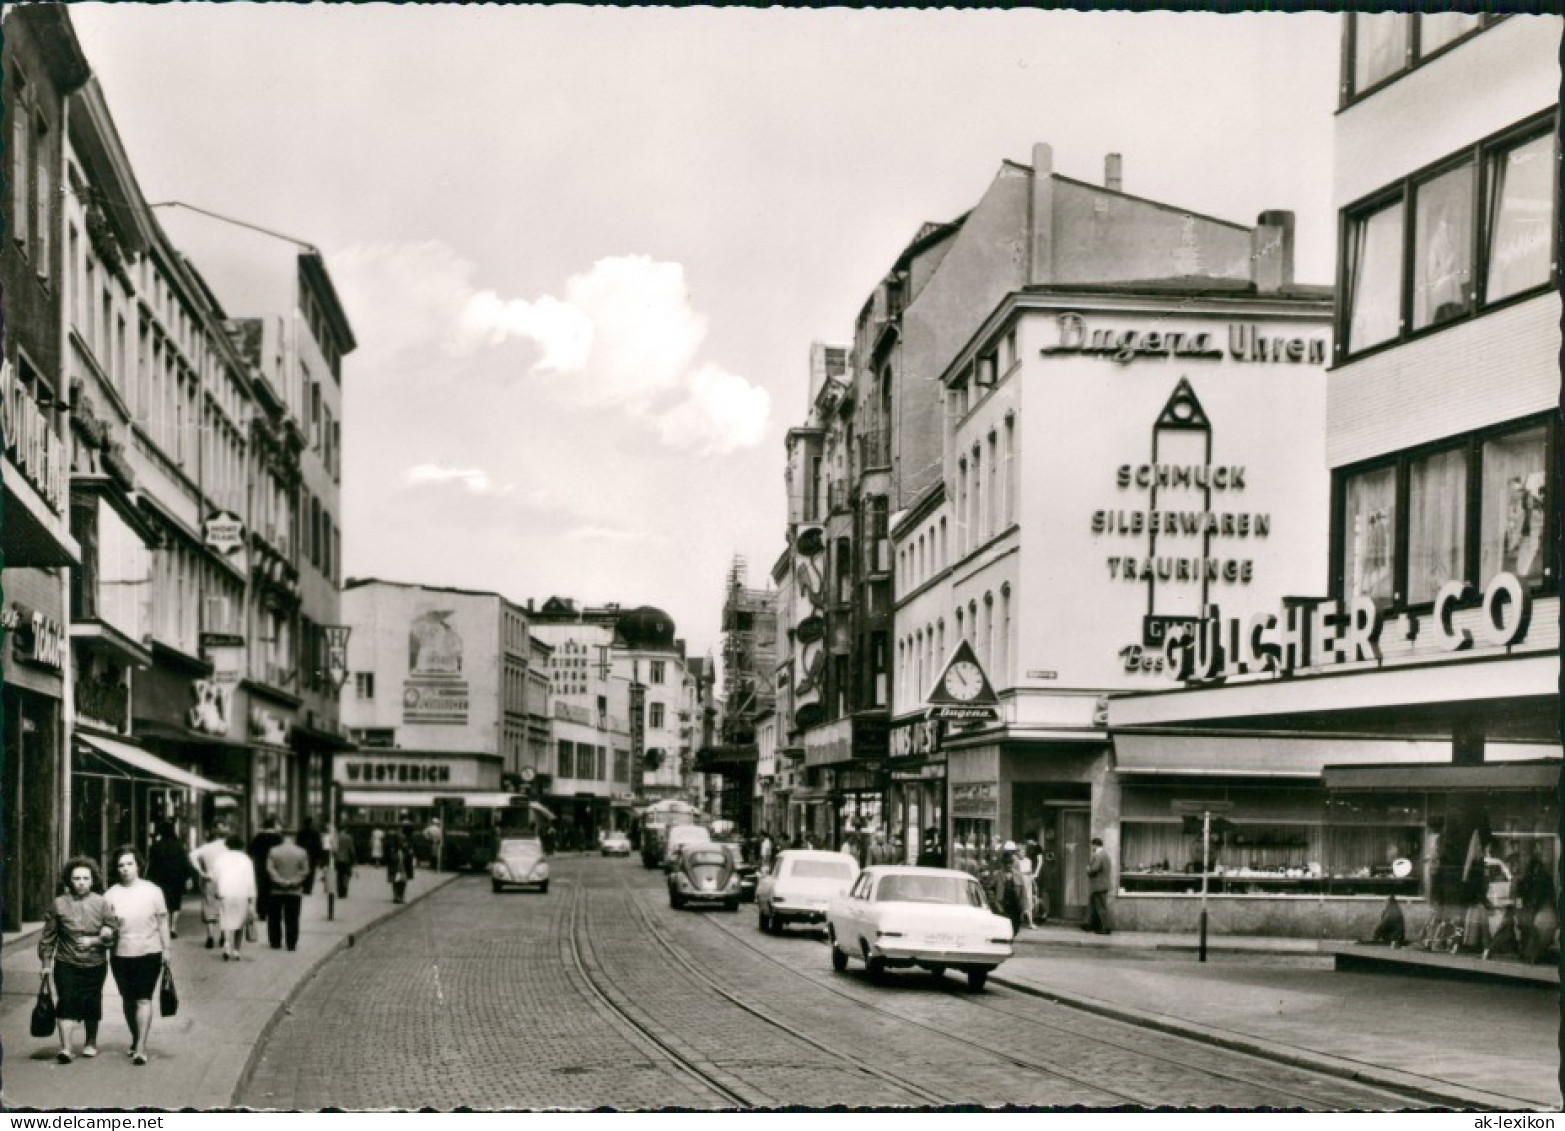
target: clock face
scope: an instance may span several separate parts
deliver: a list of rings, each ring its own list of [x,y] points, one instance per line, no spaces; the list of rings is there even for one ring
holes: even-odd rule
[[[947,693],[959,700],[967,701],[975,698],[983,691],[984,681],[982,673],[975,663],[963,660],[953,665],[947,673],[944,680],[944,687]]]

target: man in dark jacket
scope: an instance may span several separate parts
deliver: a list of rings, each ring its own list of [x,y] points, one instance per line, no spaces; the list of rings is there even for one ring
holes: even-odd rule
[[[270,814],[265,819],[262,830],[250,842],[248,853],[254,865],[257,885],[256,914],[259,919],[269,919],[270,901],[272,886],[266,867],[267,858],[273,848],[282,843],[283,839],[279,830],[279,821],[275,814]]]
[[[344,828],[337,832],[333,849],[333,862],[336,880],[336,893],[339,898],[347,899],[350,881],[356,861],[356,847],[351,833]]]
[[[310,869],[304,884],[303,894],[312,895],[316,872],[324,866],[326,853],[321,833],[316,829],[312,818],[305,817],[296,838],[297,845],[306,851],[310,864]]]
[[[1092,849],[1087,866],[1089,893],[1089,903],[1088,920],[1082,929],[1106,935],[1112,931],[1108,897],[1113,888],[1113,866],[1100,838],[1094,837],[1091,842]]]

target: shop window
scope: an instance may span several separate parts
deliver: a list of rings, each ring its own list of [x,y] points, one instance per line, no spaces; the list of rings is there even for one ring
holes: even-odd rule
[[[1481,497],[1480,578],[1488,578],[1501,571],[1512,573],[1529,586],[1537,586],[1544,578],[1544,500],[1547,430],[1541,425],[1489,440],[1482,447],[1483,472]]]
[[[1440,324],[1472,312],[1472,231],[1475,199],[1474,168],[1469,161],[1418,186],[1415,195],[1415,229],[1413,235],[1413,330]]]
[[[1464,579],[1466,556],[1465,548],[1467,471],[1465,450],[1454,450],[1437,453],[1411,462],[1409,480],[1408,602],[1415,604],[1433,601],[1440,588],[1448,581]]]
[[[1549,282],[1553,245],[1553,137],[1545,134],[1497,151],[1488,165],[1487,173],[1490,208],[1486,242],[1489,249],[1485,288],[1486,301],[1493,302]]]
[[[574,743],[564,740],[559,740],[557,755],[557,776],[564,778],[574,777],[574,764],[575,752]]]
[[[1400,328],[1400,290],[1403,208],[1400,201],[1349,222],[1347,301],[1348,314],[1347,345],[1349,349],[1358,350],[1395,338]]]

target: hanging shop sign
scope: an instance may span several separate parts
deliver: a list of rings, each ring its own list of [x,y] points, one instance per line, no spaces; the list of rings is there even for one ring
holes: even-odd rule
[[[206,545],[216,552],[225,556],[231,556],[244,547],[245,540],[244,525],[239,516],[229,511],[216,511],[207,517],[203,525],[203,537]]]
[[[970,643],[964,639],[953,650],[926,701],[926,718],[932,721],[967,723],[999,720],[998,698]]]
[[[351,626],[323,625],[322,630],[325,638],[327,675],[334,689],[340,692],[348,677],[348,643],[351,631]]]
[[[268,745],[282,747],[288,745],[290,722],[263,708],[252,707],[249,716],[249,731],[251,739]]]
[[[55,515],[62,514],[68,502],[69,478],[65,445],[53,429],[51,416],[41,409],[30,392],[16,376],[13,366],[7,361],[0,364],[0,449]]]
[[[20,603],[13,603],[0,618],[0,624],[11,637],[14,658],[33,665],[63,671],[64,661],[65,633],[60,623],[52,617]]]
[[[1141,358],[1207,359],[1216,361],[1225,357],[1243,363],[1282,363],[1326,365],[1326,340],[1319,337],[1269,336],[1250,323],[1229,323],[1224,337],[1213,331],[1179,331],[1134,329],[1090,324],[1081,313],[1065,312],[1056,316],[1056,343],[1040,348],[1044,357],[1075,354],[1104,356],[1124,365]]]
[[[1382,613],[1369,596],[1357,595],[1349,599],[1289,599],[1279,613],[1261,613],[1248,618],[1223,618],[1219,605],[1208,605],[1206,616],[1194,624],[1169,629],[1164,650],[1165,669],[1172,678],[1187,683],[1219,682],[1236,675],[1265,674],[1284,676],[1309,668],[1381,659]],[[1404,617],[1409,641],[1430,633],[1443,651],[1457,652],[1476,646],[1508,647],[1524,640],[1530,625],[1532,598],[1530,590],[1512,573],[1499,573],[1480,591],[1466,582],[1449,582],[1440,589],[1427,618]],[[1455,625],[1454,616],[1458,611],[1479,608],[1476,630]]]

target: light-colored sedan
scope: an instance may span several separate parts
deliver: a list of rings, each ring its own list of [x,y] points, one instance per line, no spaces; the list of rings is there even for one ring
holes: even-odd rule
[[[490,869],[493,891],[500,892],[507,887],[520,886],[535,887],[540,893],[546,893],[549,885],[549,867],[542,843],[538,838],[504,838],[500,843]]]
[[[841,853],[810,850],[786,850],[779,854],[770,871],[759,878],[755,897],[758,909],[760,930],[769,933],[778,933],[789,923],[824,923],[829,903],[846,892],[860,872],[856,859]]]
[[[873,978],[890,968],[920,967],[940,976],[948,967],[965,971],[971,989],[982,989],[990,972],[1012,955],[1013,928],[1009,920],[992,912],[977,879],[962,871],[905,866],[873,866],[863,870],[846,894],[832,901],[827,912],[827,929],[833,970],[845,971],[850,958],[861,960]]]
[[[600,845],[600,851],[603,856],[619,855],[628,857],[631,852],[631,844],[627,835],[622,832],[611,832],[605,836]]]

